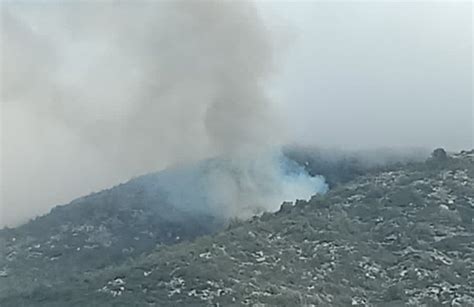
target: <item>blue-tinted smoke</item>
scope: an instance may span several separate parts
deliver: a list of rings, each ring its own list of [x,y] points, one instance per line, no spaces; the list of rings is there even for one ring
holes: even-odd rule
[[[152,175],[139,178],[147,193],[158,193],[162,199],[180,210],[196,211],[226,218],[247,218],[268,211],[277,211],[283,202],[288,201],[292,202],[298,199],[308,199],[314,194],[326,192],[328,188],[323,176],[310,176],[301,165],[283,155],[280,150],[269,150],[252,154],[243,154],[209,159],[200,163],[172,168]]]

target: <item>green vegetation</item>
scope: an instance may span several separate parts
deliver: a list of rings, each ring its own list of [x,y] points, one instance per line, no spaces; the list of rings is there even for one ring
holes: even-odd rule
[[[296,205],[284,205],[278,213],[268,213],[245,222],[234,221],[223,231],[210,235],[201,236],[193,241],[161,246],[157,249],[103,268],[61,277],[64,267],[56,267],[56,272],[26,273],[10,267],[11,262],[4,253],[1,264],[11,273],[1,279],[2,285],[11,283],[17,290],[0,292],[0,306],[163,306],[286,306],[290,305],[301,306],[474,306],[474,300],[474,247],[474,152],[463,152],[441,160],[431,159],[424,163],[416,163],[359,176],[345,183],[340,183],[325,195],[314,196],[310,201],[298,201]],[[106,232],[94,237],[97,242],[108,242],[111,236],[118,240],[124,233],[115,234],[110,226],[110,237]],[[12,248],[11,237],[2,236],[2,251]],[[29,262],[23,260],[16,265],[32,269]],[[27,250],[30,240],[23,238],[22,249]],[[9,230],[9,235],[18,235],[20,230]]]

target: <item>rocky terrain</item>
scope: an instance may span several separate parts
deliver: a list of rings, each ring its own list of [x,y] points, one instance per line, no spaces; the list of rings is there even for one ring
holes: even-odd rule
[[[17,290],[1,293],[0,305],[5,306],[92,306],[176,306],[180,305],[201,306],[272,306],[276,305],[339,306],[474,306],[474,150],[446,157],[436,154],[424,163],[414,163],[373,174],[361,176],[345,184],[337,186],[326,195],[313,197],[310,201],[298,201],[295,205],[284,204],[278,213],[268,213],[246,222],[234,223],[215,235],[198,237],[195,241],[160,247],[154,251],[99,270],[79,273],[61,278],[42,280],[41,266],[34,272],[23,272],[9,266],[22,256],[22,263],[38,249],[57,244],[52,241],[41,247],[23,245],[21,250],[12,250],[14,236],[2,241],[2,275],[0,282],[4,285],[18,279],[18,284],[9,287]],[[23,274],[30,275],[37,283],[22,288]],[[100,225],[90,229],[91,234],[100,231]],[[55,261],[54,256],[47,254],[49,261]],[[21,276],[11,277],[12,272]],[[76,231],[72,227],[65,232]]]
[[[191,240],[199,236],[222,229],[224,221],[204,212],[192,212],[178,208],[167,203],[160,191],[149,187],[149,182],[154,182],[159,174],[150,174],[130,181],[116,187],[78,199],[67,205],[54,208],[50,213],[17,228],[0,230],[0,297],[19,291],[26,286],[41,283],[49,284],[77,274],[118,264],[131,257],[136,256],[160,246]]]
[[[77,199],[66,205],[55,207],[49,214],[37,218],[19,227],[0,230],[0,298],[40,284],[49,285],[84,272],[89,272],[120,263],[164,245],[170,245],[185,241],[190,241],[197,237],[221,230],[227,225],[228,221],[208,210],[193,210],[188,207],[177,207],[167,201],[166,194],[160,188],[160,182],[178,179],[190,173],[187,169],[170,169],[138,177],[110,189]],[[289,149],[287,155],[314,174],[323,174],[328,177],[329,185],[335,186],[368,171],[369,167],[363,164],[353,155],[347,155],[351,158],[329,159],[314,150]],[[193,167],[205,167],[208,162],[224,163],[226,161],[208,160]],[[199,178],[183,178],[188,182]]]

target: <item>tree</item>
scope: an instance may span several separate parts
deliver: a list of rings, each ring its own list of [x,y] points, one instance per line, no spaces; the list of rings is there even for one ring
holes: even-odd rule
[[[436,148],[432,153],[432,159],[436,161],[443,162],[441,161],[446,161],[448,158],[446,151],[442,148]]]

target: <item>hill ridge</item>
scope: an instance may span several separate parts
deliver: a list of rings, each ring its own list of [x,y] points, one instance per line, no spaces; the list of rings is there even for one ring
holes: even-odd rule
[[[269,306],[278,305],[353,306],[423,306],[472,306],[474,302],[474,265],[471,261],[474,257],[474,151],[465,151],[442,161],[433,159],[377,174],[359,177],[347,184],[337,187],[324,196],[317,196],[308,201],[299,201],[295,206],[285,205],[275,214],[266,214],[246,222],[238,223],[215,235],[197,238],[194,242],[168,246],[115,267],[109,267],[97,272],[84,274],[65,284],[39,287],[34,290],[4,298],[2,303],[7,306],[15,304],[78,305],[94,302],[98,305],[149,305],[163,306],[188,305],[230,306],[234,305]]]

